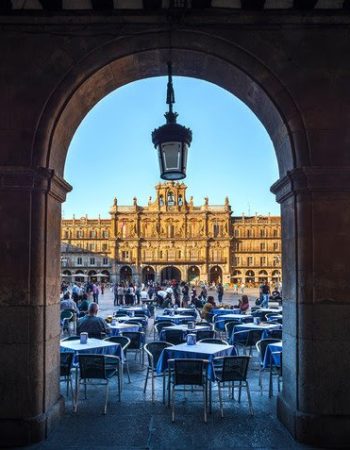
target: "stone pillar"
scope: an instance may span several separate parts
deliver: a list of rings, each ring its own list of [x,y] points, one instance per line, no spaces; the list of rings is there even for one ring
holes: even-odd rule
[[[35,169],[11,167],[0,167],[0,208],[1,212],[0,233],[0,248],[2,259],[0,278],[2,289],[0,298],[1,312],[0,343],[0,427],[1,441],[4,446],[19,446],[44,439],[51,429],[56,417],[63,411],[64,403],[59,391],[59,341],[60,333],[59,310],[60,260],[60,234],[61,204],[71,187],[50,170],[42,168]]]
[[[271,188],[281,205],[283,246],[283,306],[284,310],[283,391],[278,400],[278,416],[296,439],[306,443],[331,447],[348,445],[350,436],[350,363],[349,353],[350,337],[350,304],[349,300],[350,286],[349,266],[350,244],[350,168],[330,168],[313,167],[293,170]]]

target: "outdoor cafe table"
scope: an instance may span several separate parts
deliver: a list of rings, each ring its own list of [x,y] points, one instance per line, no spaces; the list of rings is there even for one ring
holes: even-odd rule
[[[238,308],[229,309],[225,308],[220,308],[218,309],[216,308],[211,311],[214,315],[238,314],[240,314],[240,309]]]
[[[138,312],[150,317],[150,313],[147,307],[141,306],[132,306],[130,307],[124,307],[118,308],[117,307],[116,312],[120,313],[124,313],[130,316],[131,316],[136,312]]]
[[[179,307],[181,308],[165,308],[163,312],[163,315],[170,315],[172,311],[173,311],[178,314],[179,313],[186,313],[195,317],[197,317],[197,313],[196,309],[192,308],[185,308]]]
[[[121,323],[117,322],[115,325],[109,324],[108,323],[108,327],[111,331],[111,336],[117,336],[121,334],[119,333],[126,332],[132,332],[139,331],[139,329],[140,327],[136,324]]]
[[[124,317],[116,317],[116,320],[120,323],[127,323],[130,321],[136,320],[137,322],[142,323],[143,327],[147,327],[148,321],[148,319],[136,316],[131,317],[127,316],[122,316]]]
[[[194,319],[195,318],[191,315],[180,315],[174,314],[176,315],[160,315],[156,316],[156,321],[170,321],[175,323],[176,324],[180,324],[182,320],[183,321],[193,321]]]
[[[283,319],[283,315],[281,314],[274,314],[276,315],[272,315],[267,318],[268,323],[269,322],[275,320],[281,320]]]
[[[182,324],[178,325],[169,326],[162,328],[162,329],[160,333],[160,340],[166,340],[165,337],[165,330],[179,330],[183,331],[184,340],[187,333],[195,333],[196,331],[205,330],[211,330],[211,326],[209,325],[196,325],[194,329],[189,329],[187,325],[185,324]]]
[[[262,339],[267,338],[268,336],[268,331],[273,329],[277,329],[278,330],[283,328],[280,324],[273,324],[263,323],[257,324],[251,323],[247,323],[245,324],[240,324],[235,326],[234,328],[234,332],[237,332],[253,330],[263,330]],[[229,342],[234,344],[234,338],[233,333],[229,338]],[[240,338],[240,342],[245,339],[245,335],[241,335]]]
[[[156,369],[158,374],[162,374],[168,367],[168,360],[171,359],[181,358],[190,359],[201,359],[209,361],[208,368],[208,379],[212,381],[216,380],[212,364],[213,358],[221,356],[236,356],[237,354],[236,348],[232,345],[224,345],[208,343],[197,343],[194,345],[189,345],[185,343],[165,348],[162,352],[159,358]]]
[[[240,321],[244,320],[248,320],[248,321],[253,319],[253,316],[248,314],[235,314],[231,313],[233,314],[224,314],[218,315],[215,319],[216,329],[219,330],[225,331],[225,322],[231,321],[234,320],[240,320]]]
[[[114,343],[98,339],[92,338],[88,338],[87,343],[85,344],[81,344],[79,339],[67,341],[60,341],[60,350],[63,352],[74,352],[75,356],[75,364],[78,362],[76,356],[79,354],[95,354],[114,355],[119,357],[123,362],[124,358],[122,347],[118,343]]]
[[[281,364],[280,352],[282,352],[283,346],[282,341],[280,342],[275,342],[270,344],[266,347],[264,359],[263,364],[263,368],[267,369],[271,367],[271,363],[272,361],[273,365],[280,366]]]

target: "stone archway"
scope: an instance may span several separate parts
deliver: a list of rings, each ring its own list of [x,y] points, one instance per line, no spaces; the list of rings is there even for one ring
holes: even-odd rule
[[[196,284],[197,283],[200,281],[200,269],[197,267],[199,266],[190,266],[187,271],[188,282]]]
[[[347,79],[348,67],[339,72],[340,64],[347,64],[333,53],[333,45],[328,45],[326,28],[306,39],[304,34],[289,27],[287,40],[279,23],[276,29],[272,22],[266,27],[255,21],[250,26],[235,26],[225,17],[224,27],[189,22],[172,33],[172,51],[175,75],[193,76],[213,82],[237,96],[249,106],[266,127],[274,144],[281,178],[272,188],[281,204],[283,242],[283,265],[289,268],[284,277],[285,312],[291,319],[284,333],[286,349],[283,359],[285,383],[278,405],[279,416],[298,439],[322,441],[319,433],[329,439],[332,433],[343,436],[350,416],[349,394],[338,396],[339,383],[333,383],[334,377],[324,377],[315,384],[319,372],[334,365],[331,352],[318,352],[325,340],[333,341],[335,333],[342,346],[341,331],[347,329],[344,320],[348,300],[349,280],[347,276],[348,220],[350,186],[347,130],[348,104],[347,91],[340,79]],[[75,38],[70,22],[65,28],[70,37],[68,47],[65,32],[48,34],[42,41],[29,32],[14,57],[10,49],[14,30],[10,30],[10,40],[3,39],[3,62],[8,74],[4,88],[2,121],[5,125],[0,155],[2,224],[0,238],[6,259],[0,279],[6,287],[2,300],[8,317],[15,317],[14,328],[25,322],[29,329],[38,330],[28,339],[24,333],[21,342],[10,342],[12,352],[28,364],[19,373],[11,355],[4,355],[3,364],[6,369],[0,380],[4,386],[2,429],[17,436],[19,425],[23,431],[16,442],[24,443],[43,438],[63,407],[58,384],[59,359],[57,355],[59,328],[46,327],[46,317],[58,322],[60,205],[70,187],[63,179],[65,157],[74,132],[85,114],[104,96],[116,88],[136,79],[164,74],[169,51],[169,31],[162,18],[138,26],[137,30],[128,24],[117,30],[114,22],[104,24],[104,33],[97,34],[89,16],[83,33]],[[324,305],[332,305],[332,315],[339,325],[325,327]],[[311,44],[327,52],[328,58],[313,54]],[[321,338],[312,334],[315,323],[323,330]],[[30,90],[23,81],[23,71],[31,81]],[[1,343],[8,344],[9,335],[2,331]],[[330,274],[329,261],[339,268]],[[338,231],[335,242],[332,234],[335,224]],[[50,23],[40,28],[43,33],[51,27]],[[65,27],[65,17],[60,17],[60,26]],[[11,422],[7,418],[7,410],[11,411]],[[347,383],[343,392],[350,392]]]
[[[142,268],[142,282],[146,284],[151,281],[155,281],[155,271],[153,267],[151,266],[147,266]]]
[[[133,275],[131,267],[126,265],[121,267],[119,273],[120,281],[123,283],[128,283],[132,282],[132,277]]]
[[[209,276],[209,280],[210,284],[214,283],[215,284],[222,283],[223,277],[223,272],[221,267],[217,265],[214,266],[210,268]]]
[[[181,272],[177,267],[171,266],[167,266],[161,269],[161,281],[162,283],[166,281],[168,282],[171,281],[176,280],[174,281],[180,282],[181,280]]]

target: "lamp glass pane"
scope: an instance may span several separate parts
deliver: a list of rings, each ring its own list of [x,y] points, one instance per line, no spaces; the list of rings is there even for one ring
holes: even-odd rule
[[[166,142],[161,144],[162,153],[165,171],[172,170],[179,170],[181,169],[180,165],[181,161],[181,151],[182,143],[176,142]]]

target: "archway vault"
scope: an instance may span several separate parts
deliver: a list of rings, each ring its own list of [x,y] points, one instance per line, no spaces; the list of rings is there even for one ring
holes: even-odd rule
[[[113,90],[130,82],[149,77],[165,75],[170,52],[173,63],[174,74],[202,79],[214,83],[230,92],[242,100],[259,118],[267,130],[273,142],[278,163],[280,177],[284,176],[298,164],[309,166],[306,140],[302,122],[298,110],[288,92],[269,69],[250,54],[234,43],[212,35],[187,30],[173,31],[171,38],[173,47],[169,48],[169,33],[160,31],[119,38],[111,41],[91,52],[70,70],[52,94],[40,117],[33,143],[33,155],[36,166],[53,169],[58,176],[63,177],[66,156],[70,142],[77,128],[84,117],[96,103]],[[298,162],[295,151],[294,135],[298,140]]]

